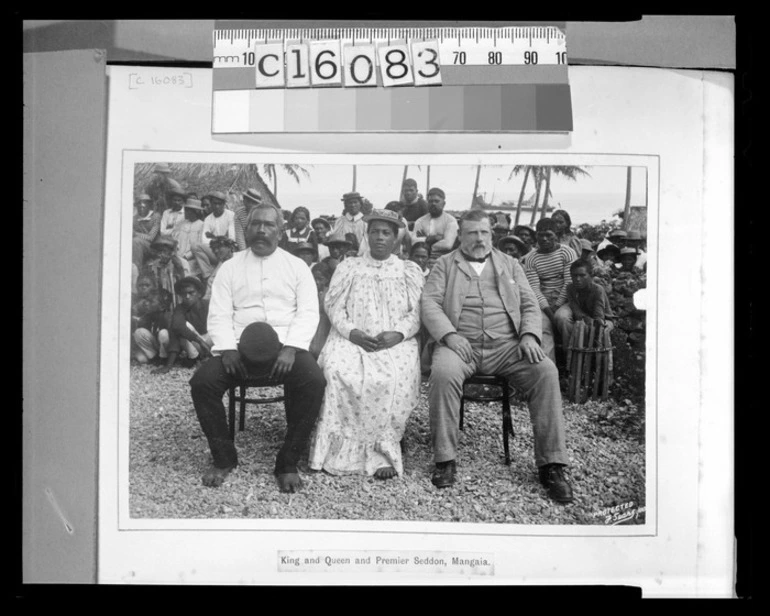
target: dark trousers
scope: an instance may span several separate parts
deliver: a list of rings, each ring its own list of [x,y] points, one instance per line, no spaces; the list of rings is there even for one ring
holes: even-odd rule
[[[287,430],[284,443],[277,456],[275,470],[276,474],[297,472],[297,464],[318,416],[326,383],[322,372],[309,352],[297,349],[293,368],[283,381],[287,396],[286,407]],[[239,379],[226,373],[220,356],[214,356],[202,364],[190,380],[193,403],[203,431],[208,440],[215,467],[226,468],[237,465],[237,454],[234,442],[230,440],[225,408],[221,398],[230,387],[239,383]],[[263,368],[252,371],[252,376],[264,376],[269,373],[272,363]]]

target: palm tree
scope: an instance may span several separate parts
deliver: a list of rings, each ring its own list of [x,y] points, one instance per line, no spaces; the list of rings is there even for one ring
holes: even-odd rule
[[[533,170],[533,175],[536,187],[536,191],[535,200],[532,207],[532,213],[529,225],[534,226],[540,199],[541,191],[545,173],[543,167],[535,167]]]
[[[473,195],[471,203],[471,207],[475,206],[478,189],[481,169],[481,165],[478,165],[477,168],[475,181]]]
[[[623,229],[627,228],[630,215],[631,190],[632,182],[632,167],[629,166],[627,169],[626,190],[623,221]]]
[[[291,177],[299,184],[301,180],[300,173],[309,179],[310,178],[310,174],[308,170],[302,166],[297,164],[263,164],[262,166],[264,174],[272,181],[273,185],[272,194],[277,200],[278,188],[278,169],[279,169]]]
[[[514,223],[514,227],[518,225],[523,201],[524,199],[526,186],[532,170],[531,166],[525,165],[515,165],[509,176],[509,182],[514,175],[518,175],[523,169],[525,174],[524,177],[519,195]]]
[[[352,186],[352,192],[356,192],[357,180],[357,165],[353,165]]]

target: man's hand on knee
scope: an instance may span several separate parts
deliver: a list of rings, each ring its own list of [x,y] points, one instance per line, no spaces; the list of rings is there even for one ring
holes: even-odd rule
[[[545,353],[535,337],[531,334],[525,334],[521,337],[520,344],[520,348],[523,355],[530,363],[538,363],[545,358]]]
[[[247,371],[244,365],[239,352],[236,350],[228,350],[223,352],[222,357],[222,364],[227,374],[234,376],[242,380],[246,379],[247,375]]]
[[[473,362],[473,350],[469,341],[464,337],[454,332],[446,335],[443,339],[444,344],[458,355],[464,362],[469,364]]]

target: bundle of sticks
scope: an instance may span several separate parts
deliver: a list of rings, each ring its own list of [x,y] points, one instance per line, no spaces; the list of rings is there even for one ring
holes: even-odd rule
[[[592,321],[588,324],[581,320],[576,322],[567,348],[566,359],[570,372],[568,388],[568,396],[571,402],[583,403],[590,398],[603,400],[607,399],[612,378],[613,364],[610,328],[598,321]]]

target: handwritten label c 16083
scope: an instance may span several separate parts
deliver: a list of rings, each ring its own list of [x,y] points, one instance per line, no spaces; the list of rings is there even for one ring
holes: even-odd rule
[[[162,87],[193,88],[192,74],[188,72],[182,73],[157,75],[134,73],[129,73],[129,89],[137,89],[149,87]]]

